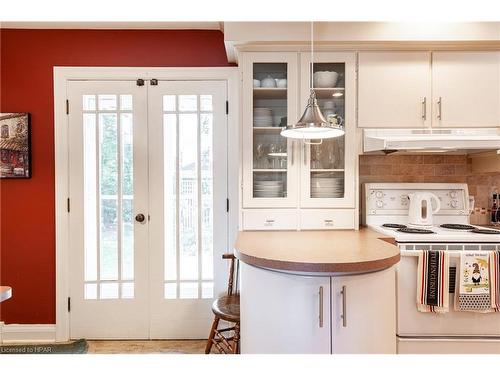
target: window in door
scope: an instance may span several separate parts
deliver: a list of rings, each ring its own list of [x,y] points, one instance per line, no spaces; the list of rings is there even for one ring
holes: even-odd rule
[[[204,299],[213,297],[213,157],[213,114],[212,95],[163,95],[164,173],[164,198],[165,232],[164,299]]]
[[[133,118],[132,95],[99,94],[101,95],[83,95],[82,115],[83,119],[84,208],[84,299],[126,299],[134,297],[134,241],[133,218]]]

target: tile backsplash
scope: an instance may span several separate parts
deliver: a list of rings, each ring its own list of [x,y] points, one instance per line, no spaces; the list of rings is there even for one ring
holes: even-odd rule
[[[471,224],[488,224],[492,193],[495,187],[500,191],[500,172],[476,174],[471,171],[472,160],[465,155],[404,155],[394,154],[390,155],[359,155],[359,176],[361,184],[369,182],[413,182],[468,183],[469,194],[475,196],[475,211],[471,217]]]

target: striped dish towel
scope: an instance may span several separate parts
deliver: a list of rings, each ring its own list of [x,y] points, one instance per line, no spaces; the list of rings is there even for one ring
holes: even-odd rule
[[[490,295],[491,309],[496,312],[500,311],[500,251],[491,251],[489,255],[489,267]]]
[[[419,254],[418,259],[417,282],[417,311],[424,312],[445,313],[449,311],[449,256],[447,252],[442,250],[422,250]]]
[[[484,313],[493,312],[490,294],[490,275],[489,270],[490,256],[490,252],[462,252],[460,255],[460,261],[459,272],[457,272],[457,281],[459,286],[455,304],[455,310],[462,311],[477,312]]]

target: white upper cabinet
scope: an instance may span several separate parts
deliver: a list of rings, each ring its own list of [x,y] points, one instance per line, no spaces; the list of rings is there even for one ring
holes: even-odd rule
[[[246,52],[241,54],[242,88],[242,209],[241,222],[243,230],[352,229],[356,226],[356,125],[355,121],[356,75],[356,53],[316,53],[313,74],[317,72],[329,72],[316,75],[315,92],[324,115],[332,122],[336,121],[345,125],[346,135],[332,139],[325,139],[320,144],[312,145],[305,140],[294,140],[283,137],[280,133],[283,127],[297,121],[306,105],[310,90],[311,66],[309,53],[291,52],[280,53],[268,52]],[[305,217],[315,217],[314,221],[306,223]],[[318,80],[318,75],[327,78]]]
[[[252,208],[265,208],[296,207],[298,198],[297,170],[296,166],[299,162],[293,142],[279,135],[282,127],[290,121],[297,121],[298,63],[298,53],[246,53],[242,63],[243,80],[242,84],[243,156],[243,207]]]
[[[358,81],[358,127],[373,127],[377,128],[390,127],[400,128],[405,127],[417,128],[431,125],[431,52],[359,52]]]
[[[300,179],[300,207],[317,208],[354,208],[355,202],[356,161],[355,118],[355,96],[356,86],[355,53],[316,53],[314,57],[315,61],[311,65],[311,58],[309,53],[301,53],[300,76],[300,108],[305,108],[309,97],[311,84],[311,69],[313,69],[313,75],[315,83],[314,88],[319,105],[325,117],[330,121],[334,119],[345,126],[345,135],[335,138],[322,140],[321,144],[313,145],[302,142],[302,155]],[[325,71],[338,73],[337,78],[329,82],[323,81],[319,78]]]
[[[358,127],[396,128],[409,127],[413,128],[428,127],[500,127],[500,52],[360,52],[358,72]]]
[[[433,126],[446,127],[496,127],[500,125],[500,52],[434,52],[432,59],[433,120]]]

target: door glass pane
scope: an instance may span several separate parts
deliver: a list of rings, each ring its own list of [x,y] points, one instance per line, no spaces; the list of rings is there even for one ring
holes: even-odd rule
[[[196,279],[198,275],[198,203],[198,114],[179,114],[179,174],[180,184],[179,211],[180,219],[179,223],[180,259],[180,279]]]
[[[122,134],[121,138],[122,156],[122,242],[122,280],[133,280],[134,260],[134,245],[133,192],[133,124],[133,120],[132,113],[121,113],[121,128]]]
[[[287,146],[287,139],[280,135],[281,130],[287,123],[287,63],[254,63],[253,68],[253,168],[253,198],[283,198],[287,196],[287,165],[288,161]]]
[[[345,178],[344,180],[345,168],[344,162],[345,152],[344,141],[345,135],[337,138],[323,140],[322,145],[309,146],[310,154],[310,198],[343,198],[345,193]],[[314,63],[313,81],[318,102],[323,114],[327,120],[333,124],[345,125],[345,89],[344,85],[345,77],[345,63]]]
[[[164,294],[165,299],[211,298],[207,286],[202,294],[202,283],[213,281],[213,124],[213,95],[164,95],[163,100],[164,200],[164,232],[165,285]],[[176,102],[179,106],[178,111],[175,107]]]
[[[176,280],[177,276],[177,188],[177,114],[164,114],[164,126],[163,130],[164,138],[164,201],[165,239],[165,261],[164,265],[165,275],[165,280]],[[175,96],[169,95],[165,95],[168,97],[174,97],[175,104]]]
[[[115,113],[109,114],[99,114],[100,140],[101,159],[100,162],[100,194],[101,214],[100,237],[101,247],[100,260],[101,276],[103,280],[116,280],[118,277],[118,239],[117,216],[118,204],[117,200],[118,188],[118,157],[117,116]]]
[[[134,298],[134,241],[133,200],[134,196],[133,177],[133,130],[132,95],[124,94],[89,95],[83,95],[83,156],[84,178],[84,271],[85,278],[84,299],[120,298],[120,290],[122,298]],[[127,283],[120,282],[127,279]]]
[[[201,190],[201,224],[202,270],[202,279],[213,279],[213,167],[212,162],[213,158],[212,141],[213,114],[200,114],[200,148]],[[211,96],[205,94],[205,97],[209,96],[211,101]]]
[[[83,113],[83,131],[84,175],[84,255],[85,281],[93,281],[97,280],[97,252],[98,242],[96,217],[97,219],[97,193],[96,189],[97,183],[97,159],[96,117],[95,113]]]

